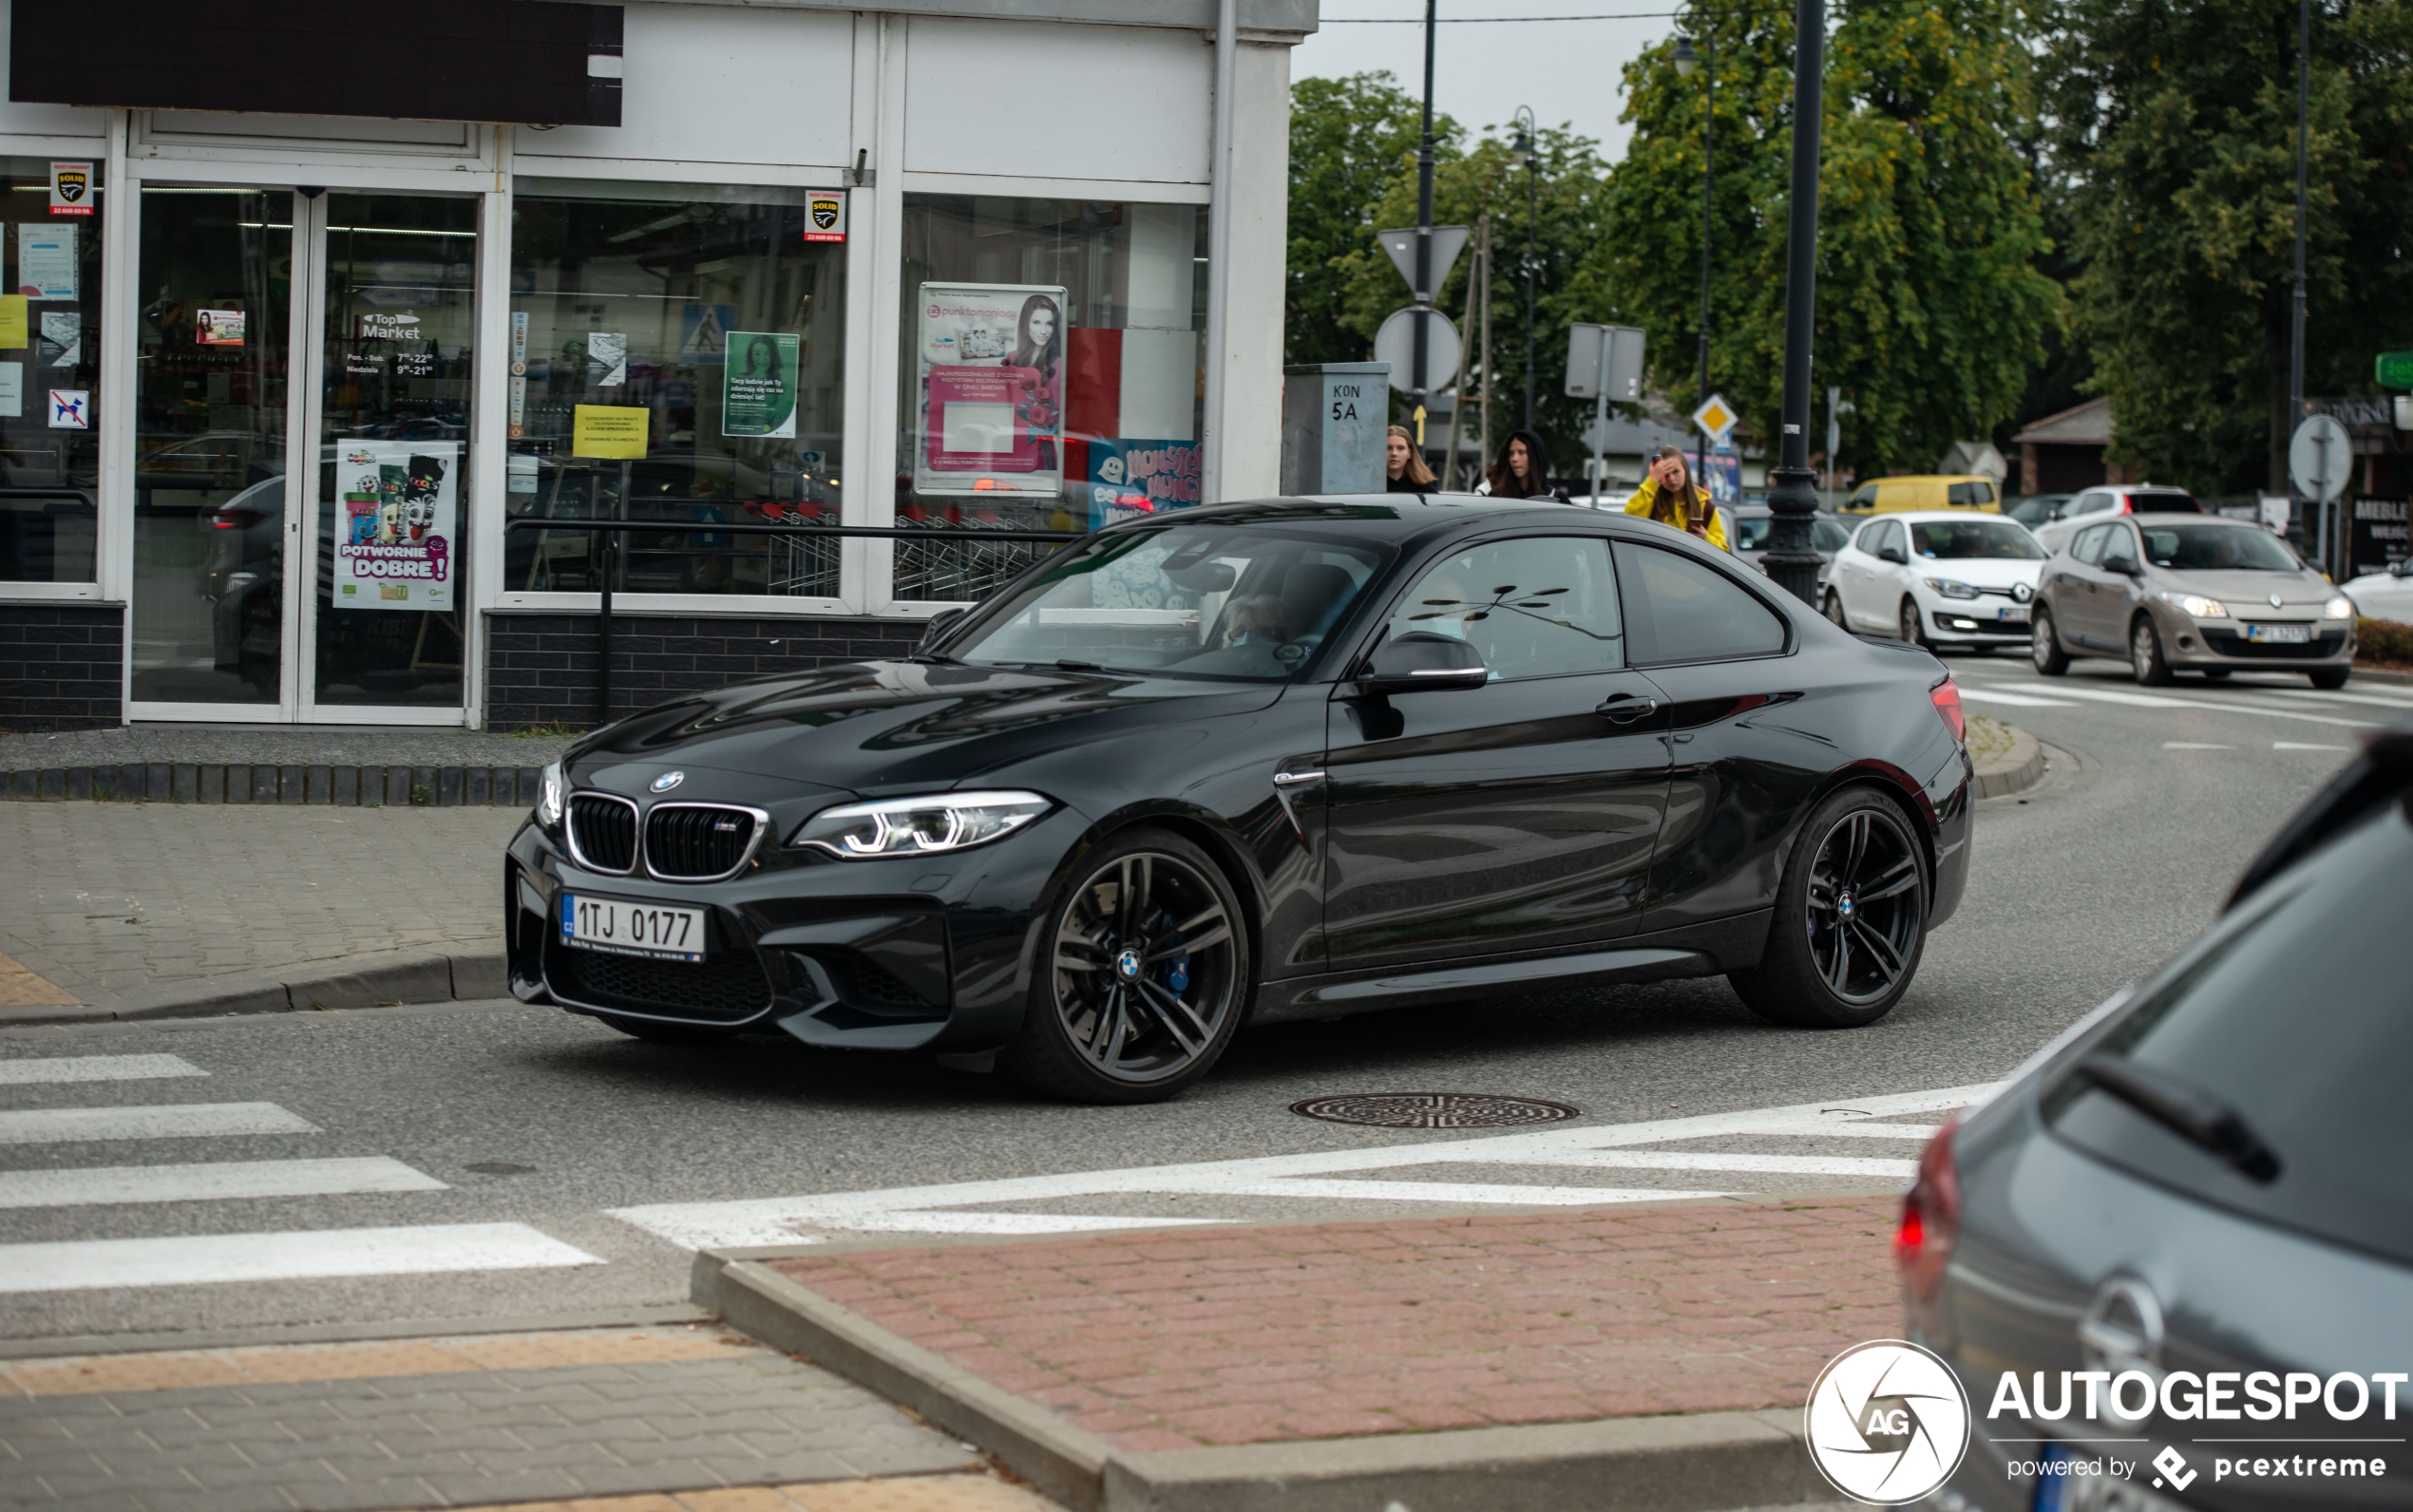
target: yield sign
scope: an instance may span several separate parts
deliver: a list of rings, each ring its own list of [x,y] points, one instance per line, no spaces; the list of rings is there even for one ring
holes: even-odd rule
[[[1378,231],[1378,239],[1409,285],[1412,292],[1427,295],[1436,294],[1445,283],[1471,234],[1471,228],[1460,225],[1433,227],[1432,276],[1434,281],[1431,290],[1416,291],[1416,286],[1415,258],[1416,233],[1415,228]]]
[[[1738,423],[1739,417],[1720,395],[1713,394],[1690,416],[1692,423],[1703,432],[1714,444],[1723,444],[1733,427]]]

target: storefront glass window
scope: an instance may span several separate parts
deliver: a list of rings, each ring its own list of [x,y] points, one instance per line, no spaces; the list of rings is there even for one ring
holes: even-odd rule
[[[97,444],[91,401],[99,387],[102,194],[100,162],[61,164],[60,192],[53,196],[53,162],[48,159],[0,158],[0,189],[5,195],[5,295],[0,295],[0,581],[86,583],[95,581]]]
[[[615,592],[837,597],[838,539],[746,536],[712,530],[719,522],[838,522],[846,290],[843,216],[828,194],[799,189],[521,180],[515,185],[510,314],[512,350],[507,516],[516,519],[602,518],[696,523],[695,532],[625,537]],[[597,591],[599,539],[583,532],[517,529],[507,533],[504,592]]]
[[[979,599],[1046,547],[978,539],[982,529],[1075,529],[1198,501],[1206,272],[1206,214],[1202,206],[909,193],[905,196],[897,523],[962,530],[964,542],[900,539],[894,550],[893,597],[915,602]]]

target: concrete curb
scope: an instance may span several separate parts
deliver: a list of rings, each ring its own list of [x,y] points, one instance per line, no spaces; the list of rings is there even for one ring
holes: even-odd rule
[[[694,1262],[692,1298],[739,1331],[855,1381],[976,1444],[1075,1512],[1356,1512],[1395,1502],[1426,1512],[1691,1512],[1829,1501],[1834,1497],[1801,1447],[1797,1411],[1731,1411],[1129,1454],[779,1274],[764,1261],[706,1251]]]
[[[2035,736],[2007,724],[2014,739],[2009,751],[1976,766],[1972,795],[1980,800],[2014,794],[2033,786],[2042,780],[2047,767],[2043,748]]]
[[[101,1003],[0,1008],[0,1028],[301,1011],[504,997],[509,995],[504,954],[498,953],[402,953],[298,967],[280,973],[221,977],[162,985]]]
[[[0,800],[131,802],[252,804],[256,803],[406,807],[464,806],[526,807],[534,803],[542,768],[535,766],[444,765],[337,765],[151,763],[23,769],[0,772]]]

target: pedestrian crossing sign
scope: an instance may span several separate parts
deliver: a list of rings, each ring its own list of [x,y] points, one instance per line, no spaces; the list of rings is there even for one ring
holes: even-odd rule
[[[1715,444],[1723,444],[1729,433],[1740,418],[1720,395],[1712,394],[1692,413],[1691,420]]]

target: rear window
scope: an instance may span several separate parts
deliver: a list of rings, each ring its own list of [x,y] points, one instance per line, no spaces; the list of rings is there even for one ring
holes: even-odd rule
[[[1644,665],[1753,657],[1779,653],[1786,644],[1786,628],[1776,613],[1716,569],[1672,552],[1620,541],[1614,548],[1632,664]]]
[[[2198,514],[2203,512],[2196,500],[2185,492],[2174,490],[2158,490],[2148,492],[2135,492],[2128,495],[2131,513]]]
[[[2413,889],[2413,825],[2400,798],[2273,882],[2221,926],[2202,951],[2119,1018],[2093,1049],[2204,1090],[2235,1113],[2278,1159],[2276,1178],[2263,1184],[2085,1081],[2064,1078],[2045,1098],[2046,1120],[2062,1139],[2141,1177],[2250,1216],[2404,1261],[2413,1257],[2413,1104],[2404,1085],[2413,1059],[2413,980],[2404,969],[2404,900]]]

